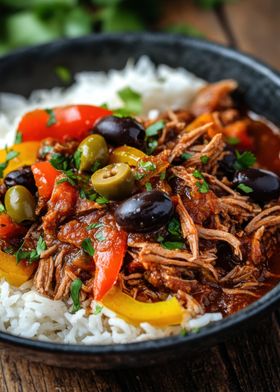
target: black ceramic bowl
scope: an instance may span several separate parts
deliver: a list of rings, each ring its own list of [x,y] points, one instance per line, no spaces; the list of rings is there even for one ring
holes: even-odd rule
[[[205,41],[178,36],[159,34],[127,34],[123,35],[98,35],[72,40],[62,41],[19,51],[0,60],[0,92],[12,92],[27,95],[34,89],[52,87],[60,84],[53,70],[62,65],[70,68],[73,73],[86,70],[108,70],[112,68],[122,68],[130,57],[136,59],[146,53],[156,64],[163,63],[175,67],[180,66],[211,82],[226,78],[232,78],[237,80],[245,94],[246,102],[253,111],[265,116],[276,124],[280,125],[280,75],[258,61],[238,52]],[[232,334],[239,333],[241,328],[247,328],[259,317],[274,307],[280,300],[280,285],[247,308],[228,318],[204,328],[199,333],[184,337],[180,336],[132,344],[99,346],[66,345],[42,342],[21,338],[0,332],[0,346],[14,355],[22,355],[27,358],[59,366],[91,368],[114,368],[118,367],[147,365],[184,356],[189,357],[195,353],[225,339]]]

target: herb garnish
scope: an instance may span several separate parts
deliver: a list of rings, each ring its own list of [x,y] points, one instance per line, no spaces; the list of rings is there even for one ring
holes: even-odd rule
[[[106,238],[102,230],[100,232],[100,230],[96,232],[95,236],[94,236],[97,241],[101,241],[101,242],[106,240]]]
[[[157,149],[158,145],[158,141],[155,139],[149,139],[147,142],[147,154],[150,155]]]
[[[23,251],[21,246],[15,254],[16,258],[16,262],[18,263],[22,260],[26,260],[27,261],[31,264],[35,261],[39,260],[41,253],[47,249],[47,247],[46,243],[42,237],[40,236],[37,243],[36,248],[31,251]]]
[[[71,282],[70,291],[71,298],[73,302],[73,307],[72,305],[71,313],[75,313],[79,310],[81,309],[80,300],[80,292],[83,282],[78,278]]]
[[[86,230],[89,231],[93,229],[96,229],[104,226],[103,223],[97,222],[98,223],[94,223],[87,226]]]
[[[179,249],[183,249],[185,245],[184,242],[174,241],[164,241],[160,243],[162,244],[161,245],[165,248],[171,250]]]
[[[226,137],[226,142],[231,145],[236,145],[240,143],[240,139],[236,137],[228,137],[227,139]]]
[[[160,179],[161,181],[165,180],[166,176],[166,171],[165,171],[161,173],[160,174]]]
[[[73,158],[75,166],[78,170],[79,170],[81,162],[82,151],[81,151],[78,149],[77,149],[74,154]]]
[[[124,104],[124,108],[127,112],[136,114],[140,114],[142,110],[142,98],[140,94],[129,87],[126,87],[119,91],[118,90],[118,95],[123,102]]]
[[[99,204],[101,205],[109,203],[109,201],[106,197],[102,196],[98,196],[95,201]]]
[[[241,153],[238,151],[235,152],[237,160],[236,161],[234,164],[234,169],[237,170],[245,169],[251,167],[256,161],[256,157],[253,153],[249,151],[245,151],[242,153]]]
[[[102,306],[98,304],[96,304],[95,311],[94,309],[93,315],[97,315],[100,314],[103,309],[103,306]]]
[[[3,204],[1,202],[0,205],[0,213],[1,213],[5,212],[5,208]]]
[[[183,238],[182,237],[181,228],[179,220],[177,218],[173,217],[168,224],[167,229],[169,233],[170,234],[175,237],[179,239]]]
[[[65,171],[69,169],[70,165],[69,159],[63,155],[58,153],[53,153],[50,160],[51,165],[58,170],[61,170]]]
[[[55,115],[54,111],[51,109],[45,109],[46,112],[49,116],[46,126],[47,124],[47,127],[49,127],[55,124],[56,124],[57,121]]]
[[[206,155],[202,155],[200,158],[200,160],[202,163],[203,164],[207,164],[209,160],[209,157]]]
[[[66,84],[70,83],[72,78],[71,71],[67,68],[64,66],[58,66],[55,68],[55,72],[58,77],[62,82]]]
[[[150,125],[146,130],[146,136],[149,137],[154,136],[158,136],[159,132],[160,131],[164,128],[165,124],[166,123],[162,120],[160,120]]]
[[[21,132],[20,134],[19,130],[16,134],[15,143],[15,144],[19,144],[22,143],[23,136]]]
[[[190,153],[188,153],[187,152],[180,155],[182,156],[180,158],[184,161],[188,160],[189,159],[194,155]]]
[[[253,189],[250,187],[242,183],[238,185],[237,188],[244,192],[244,193],[248,194],[253,192]]]
[[[209,186],[204,177],[200,171],[196,169],[195,171],[194,169],[193,176],[196,178],[202,180],[202,182],[196,182],[196,186],[197,186],[199,192],[205,194],[203,193],[208,193],[209,189]]]
[[[150,182],[147,182],[145,185],[146,190],[148,191],[152,191],[153,187],[152,189],[152,186]]]
[[[87,238],[83,240],[81,245],[82,245],[83,250],[88,254],[91,256],[93,256],[95,252],[94,247],[93,249],[92,243],[90,239],[91,238]]]
[[[6,158],[5,162],[1,163],[0,164],[0,178],[3,178],[3,174],[5,170],[8,166],[10,161],[18,156],[19,156],[19,152],[14,151],[12,150],[8,151],[6,146]]]
[[[101,167],[101,163],[99,161],[95,161],[91,169],[91,172],[94,173]]]

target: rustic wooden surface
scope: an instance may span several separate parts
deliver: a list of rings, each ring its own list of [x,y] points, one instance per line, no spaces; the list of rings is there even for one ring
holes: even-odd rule
[[[141,392],[178,392],[184,391],[193,392],[228,392],[242,391],[249,392],[269,392],[280,391],[280,312],[276,311],[273,315],[269,315],[261,322],[256,325],[254,330],[238,336],[207,351],[197,358],[191,361],[178,360],[178,363],[173,363],[142,369],[135,369],[115,371],[95,371],[60,369],[16,359],[0,353],[0,392],[118,392],[122,391]],[[207,37],[221,43],[228,44],[246,51],[262,59],[280,70],[280,0],[239,0],[216,11],[202,11],[192,6],[185,0],[174,0],[167,2],[165,15],[163,15],[162,26],[177,22],[192,24]]]

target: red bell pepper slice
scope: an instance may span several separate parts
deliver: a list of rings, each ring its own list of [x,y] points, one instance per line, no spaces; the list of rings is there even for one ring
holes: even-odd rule
[[[43,162],[38,162],[33,165],[32,166],[32,170],[35,180],[36,185],[38,189],[39,196],[45,200],[49,200],[53,191],[56,179],[61,173],[52,166],[50,162],[46,161],[41,161]]]
[[[110,110],[100,107],[89,105],[70,105],[49,109],[39,109],[26,113],[22,118],[17,129],[22,135],[22,139],[24,142],[29,141],[39,141],[49,137],[62,141],[67,137],[79,140],[79,141],[85,138],[96,122],[96,121],[105,116],[112,114]]]
[[[112,221],[110,225],[106,225],[102,228],[102,232],[105,239],[104,241],[95,241],[94,246],[95,250],[94,259],[96,267],[94,282],[94,299],[100,301],[111,288],[112,288],[116,281],[119,273],[122,266],[127,247],[127,233],[118,228],[115,222]]]
[[[9,215],[5,213],[1,213],[0,216],[0,239],[4,240],[8,240],[12,238],[14,238],[25,233],[26,229],[23,227],[13,222]]]

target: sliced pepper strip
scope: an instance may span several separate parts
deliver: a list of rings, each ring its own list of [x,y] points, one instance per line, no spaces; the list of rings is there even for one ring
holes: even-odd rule
[[[33,273],[38,263],[27,264],[24,260],[17,264],[16,261],[16,257],[12,255],[5,253],[0,250],[0,278],[5,278],[8,283],[14,286],[18,287],[28,280]]]
[[[147,322],[155,326],[163,326],[180,324],[183,319],[183,311],[178,301],[175,297],[165,301],[153,303],[145,303],[136,300],[122,292],[120,288],[114,286],[101,301],[104,306],[117,313],[120,317],[133,324],[138,325],[143,322]]]
[[[34,177],[36,185],[38,189],[39,196],[46,200],[49,200],[52,194],[54,187],[56,179],[61,173],[52,166],[50,162],[46,161],[41,161],[43,162],[38,162],[32,165],[32,170]]]
[[[22,135],[23,141],[42,140],[46,138],[51,137],[62,142],[67,136],[77,140],[81,140],[86,137],[89,131],[100,118],[112,114],[112,111],[100,107],[89,105],[69,105],[50,109],[39,109],[26,113],[22,118],[19,124],[18,129]]]
[[[9,148],[8,147],[8,151],[12,150],[19,153],[18,156],[9,161],[8,167],[4,170],[4,177],[10,172],[19,168],[26,165],[30,166],[35,162],[37,158],[37,154],[40,147],[40,142],[27,142],[25,143],[16,144]],[[2,149],[0,152],[0,163],[5,162],[7,153],[6,149]]]
[[[17,237],[17,236],[25,234],[26,230],[24,227],[17,224],[13,222],[9,215],[5,213],[1,213],[0,216],[0,239],[5,240],[9,240],[9,239]]]

